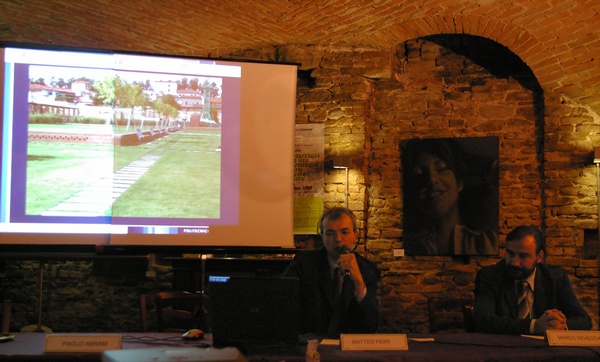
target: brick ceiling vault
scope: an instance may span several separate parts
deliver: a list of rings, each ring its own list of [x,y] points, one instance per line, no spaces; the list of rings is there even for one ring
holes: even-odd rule
[[[287,45],[313,45],[351,47],[387,50],[404,41],[425,35],[458,33],[482,36],[506,46],[528,64],[544,89],[558,92],[600,114],[600,1],[596,0],[375,0],[255,0],[107,0],[85,1],[59,0],[0,0],[0,41],[7,41],[198,56],[221,55],[237,50]]]

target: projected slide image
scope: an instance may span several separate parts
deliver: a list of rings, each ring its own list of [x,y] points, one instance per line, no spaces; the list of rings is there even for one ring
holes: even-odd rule
[[[104,69],[40,66],[29,66],[28,110],[28,129],[22,134],[28,138],[25,196],[25,214],[47,216],[96,216],[138,218],[174,218],[219,219],[221,205],[221,166],[222,124],[221,109],[222,77],[192,77],[180,75],[134,72],[117,72]]]
[[[0,246],[44,245],[51,249],[74,245],[114,246],[117,252],[148,252],[137,247],[166,249],[184,247],[203,253],[206,248],[229,246],[293,247],[293,176],[297,65],[267,62],[222,60],[164,54],[134,53],[100,49],[76,49],[63,47],[0,44],[0,212]],[[112,252],[100,247],[95,252]]]

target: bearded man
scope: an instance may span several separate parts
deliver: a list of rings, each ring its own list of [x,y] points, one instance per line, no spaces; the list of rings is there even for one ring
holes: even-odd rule
[[[475,330],[479,332],[501,334],[531,334],[544,335],[546,330],[589,330],[592,326],[591,319],[579,302],[573,291],[566,271],[558,267],[545,265],[545,242],[541,231],[535,226],[522,225],[517,227],[506,236],[506,257],[496,264],[482,268],[477,274],[475,285],[475,301],[474,306]]]

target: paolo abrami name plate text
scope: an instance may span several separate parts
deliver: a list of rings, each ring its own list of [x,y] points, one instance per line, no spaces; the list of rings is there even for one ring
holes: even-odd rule
[[[367,351],[390,350],[408,350],[407,338],[406,334],[343,334],[340,336],[341,348],[342,350],[351,351],[349,350],[358,351]]]
[[[102,352],[106,350],[122,349],[122,336],[119,334],[58,334],[52,333],[46,335],[44,351],[49,353],[56,352],[87,352],[91,353]]]
[[[548,330],[546,333],[549,346],[600,346],[600,331],[592,331],[570,330]]]

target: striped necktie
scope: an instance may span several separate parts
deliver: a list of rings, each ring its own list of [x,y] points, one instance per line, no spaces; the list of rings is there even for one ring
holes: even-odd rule
[[[527,300],[527,294],[529,286],[528,281],[521,281],[517,283],[518,310],[518,318],[521,319],[528,318],[530,313],[530,309]]]

